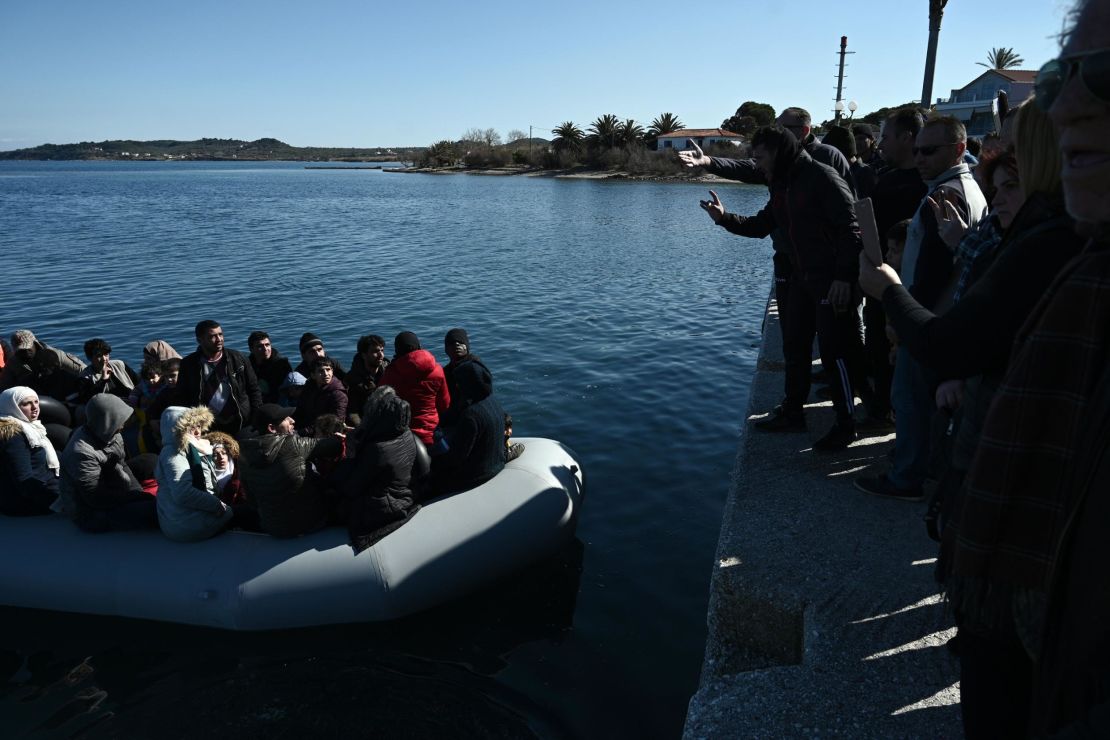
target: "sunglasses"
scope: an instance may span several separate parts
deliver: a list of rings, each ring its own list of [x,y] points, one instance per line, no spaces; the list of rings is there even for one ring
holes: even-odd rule
[[[1110,48],[1087,51],[1051,60],[1042,66],[1037,75],[1034,85],[1035,102],[1043,111],[1048,111],[1067,82],[1078,72],[1080,80],[1089,93],[1103,102],[1110,102]]]
[[[950,146],[954,146],[957,142],[952,142],[943,144],[930,146],[925,146],[921,147],[915,146],[911,149],[914,155],[918,155],[931,156],[935,154],[942,148]]]

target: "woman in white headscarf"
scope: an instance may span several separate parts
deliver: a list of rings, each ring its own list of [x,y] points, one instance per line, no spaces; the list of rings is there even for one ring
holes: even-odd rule
[[[58,496],[60,463],[56,451],[47,434],[47,430],[40,420],[39,397],[33,389],[25,386],[15,386],[0,393],[0,513],[13,516],[47,515]]]

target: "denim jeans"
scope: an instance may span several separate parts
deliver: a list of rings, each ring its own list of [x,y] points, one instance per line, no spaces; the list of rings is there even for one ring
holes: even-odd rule
[[[890,480],[896,487],[905,489],[918,488],[923,484],[929,471],[931,428],[931,423],[935,408],[934,390],[936,382],[933,372],[916,361],[905,347],[900,346],[897,351],[892,385],[891,400],[895,413],[896,436],[892,468],[888,476]]]

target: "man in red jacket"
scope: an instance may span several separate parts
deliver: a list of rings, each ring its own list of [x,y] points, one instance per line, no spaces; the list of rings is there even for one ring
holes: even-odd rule
[[[394,388],[398,396],[410,404],[412,414],[410,428],[427,447],[434,443],[433,434],[439,422],[440,414],[445,413],[450,404],[450,397],[443,369],[429,351],[421,349],[418,337],[413,333],[408,331],[399,333],[395,339],[395,356],[382,375],[379,385],[388,385]]]

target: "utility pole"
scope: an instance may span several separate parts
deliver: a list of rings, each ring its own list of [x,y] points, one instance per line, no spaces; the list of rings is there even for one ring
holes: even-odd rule
[[[844,106],[842,97],[845,63],[845,59],[846,55],[856,53],[847,51],[847,36],[842,36],[840,41],[839,60],[839,70],[837,80],[836,94],[834,112],[834,119],[837,125],[840,123]]]
[[[921,100],[921,106],[928,109],[931,105],[936,56],[943,12],[948,0],[929,0],[929,35],[926,61]]]
[[[532,139],[533,127],[530,123],[529,128],[529,165],[532,161]]]

